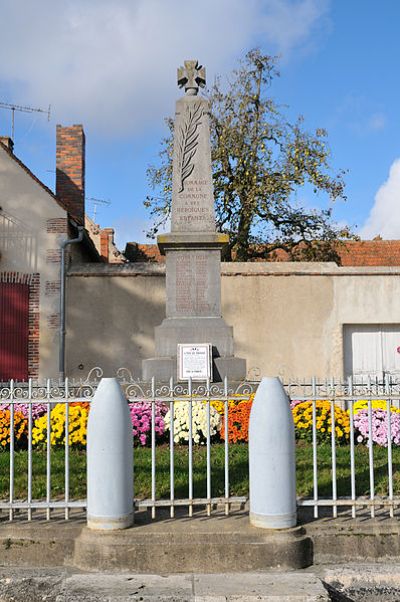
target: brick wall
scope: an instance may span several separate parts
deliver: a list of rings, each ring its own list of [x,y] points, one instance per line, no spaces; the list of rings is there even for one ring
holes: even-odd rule
[[[61,250],[59,249],[47,249],[46,252],[46,263],[60,263],[61,261]]]
[[[61,285],[60,280],[57,280],[53,281],[46,281],[45,284],[45,295],[48,296],[52,296],[59,295],[60,293]]]
[[[66,234],[68,233],[68,222],[67,218],[54,218],[52,219],[48,219],[46,222],[46,227],[47,233]]]
[[[104,261],[109,262],[110,256],[110,247],[112,246],[114,237],[114,228],[105,228],[100,231],[100,255]]]
[[[39,353],[40,331],[40,274],[33,274],[30,281],[29,298],[29,330],[28,353],[28,366],[29,376],[36,379],[39,375],[39,363],[40,357]]]
[[[56,133],[56,194],[59,199],[70,215],[80,224],[84,224],[85,202],[84,204],[85,190],[85,134],[81,125],[76,125],[65,127],[57,124]]]

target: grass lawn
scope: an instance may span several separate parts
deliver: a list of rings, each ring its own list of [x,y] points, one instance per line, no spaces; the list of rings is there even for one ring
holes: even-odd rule
[[[230,470],[230,495],[248,495],[248,449],[246,444],[236,444],[229,447]],[[311,444],[300,442],[296,446],[297,462],[297,493],[301,496],[312,496],[313,484],[312,448]],[[151,448],[135,448],[135,498],[146,498],[151,496]],[[70,449],[70,498],[81,499],[86,497],[86,452]],[[169,486],[169,448],[165,445],[161,445],[156,448],[156,498],[168,498],[170,493]],[[175,447],[175,498],[188,497],[188,446]],[[193,446],[193,497],[206,497],[206,448],[202,446]],[[318,446],[318,456],[319,496],[330,496],[332,491],[331,462],[331,449],[327,443]],[[337,477],[338,496],[350,496],[350,445],[336,447]],[[224,496],[224,444],[213,444],[211,448],[212,482],[212,497]],[[46,498],[46,452],[34,450],[33,456],[32,498],[37,499]],[[355,446],[356,481],[356,495],[369,495],[369,477],[368,448],[364,446]],[[51,453],[51,493],[52,499],[62,498],[64,493],[64,472],[65,462],[63,449],[54,449]],[[387,463],[387,449],[374,446],[374,458],[375,494],[387,495],[388,490]],[[14,456],[15,468],[15,499],[27,499],[27,451],[17,451]],[[3,450],[0,454],[0,499],[7,499],[9,495],[9,452]],[[393,447],[394,494],[400,495],[400,447]]]

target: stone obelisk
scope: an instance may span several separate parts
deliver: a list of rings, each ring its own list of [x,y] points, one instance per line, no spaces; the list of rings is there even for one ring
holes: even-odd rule
[[[220,272],[221,250],[228,241],[228,235],[216,232],[211,164],[209,117],[209,102],[204,98],[198,96],[199,87],[205,87],[205,69],[199,66],[197,61],[185,61],[184,66],[178,69],[178,85],[185,88],[185,95],[176,102],[174,137],[171,233],[158,236],[157,240],[160,250],[166,257],[166,318],[155,330],[156,357],[143,360],[143,378],[147,380],[153,377],[162,382],[177,374],[177,346],[184,343],[196,345],[207,343],[212,344],[213,366],[213,380],[219,381],[226,376],[232,380],[242,380],[246,374],[246,363],[244,359],[234,357],[233,329],[225,323],[221,315],[221,279]]]

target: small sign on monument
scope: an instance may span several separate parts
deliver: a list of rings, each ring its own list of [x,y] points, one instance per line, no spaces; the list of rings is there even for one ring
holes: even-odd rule
[[[178,344],[178,351],[177,355],[178,359],[178,380],[189,380],[190,378],[194,381],[199,381],[212,380],[212,344],[200,344],[196,345],[188,344]]]

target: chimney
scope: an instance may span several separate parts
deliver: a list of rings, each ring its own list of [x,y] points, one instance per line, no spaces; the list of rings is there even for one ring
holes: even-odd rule
[[[56,131],[56,195],[64,206],[71,217],[80,224],[84,226],[85,206],[85,136],[82,125],[74,125],[66,127],[57,124]]]
[[[108,263],[110,256],[110,247],[113,243],[114,239],[114,228],[105,228],[100,231],[100,254],[103,260]]]
[[[5,136],[0,136],[0,142],[7,148],[8,148],[11,153],[13,152],[14,144],[14,143],[11,137]]]

